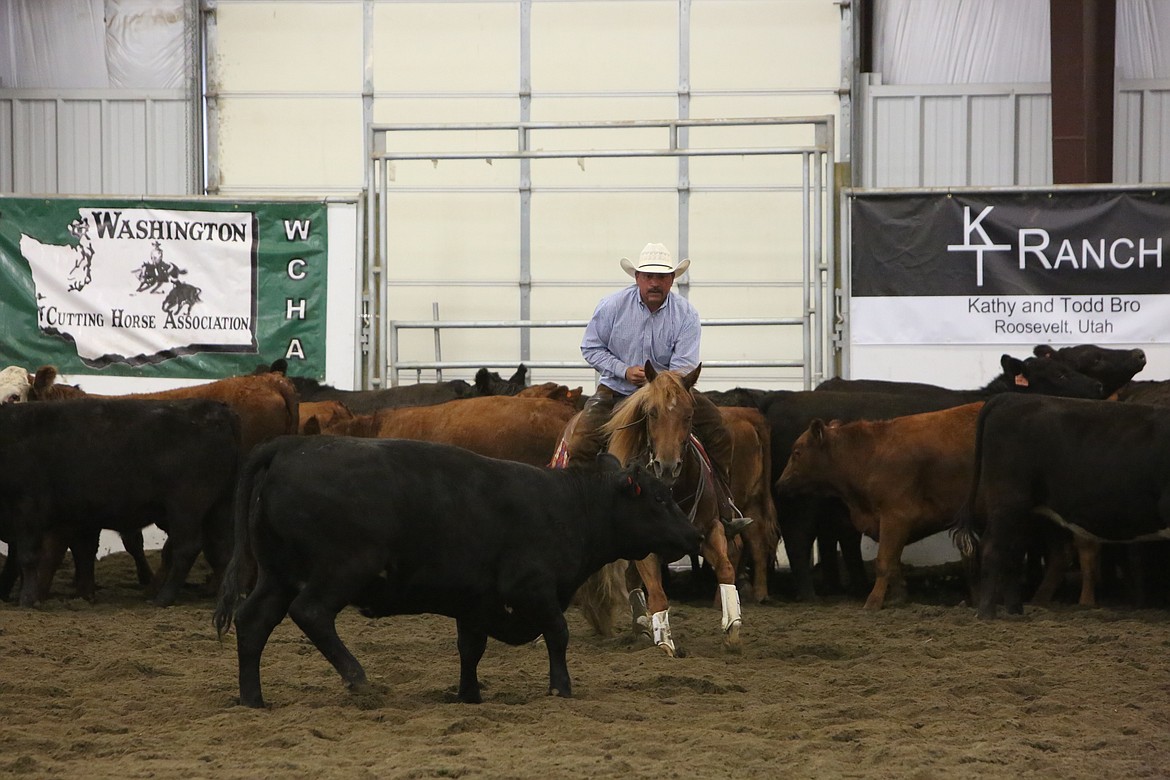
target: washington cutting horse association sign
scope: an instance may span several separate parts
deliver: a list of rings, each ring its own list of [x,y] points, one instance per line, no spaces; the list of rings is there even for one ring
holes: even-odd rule
[[[303,363],[298,374],[323,374],[325,341],[326,219],[323,203],[244,204],[217,202],[146,203],[140,202],[11,199],[0,204],[0,262],[13,283],[0,287],[0,306],[13,337],[0,346],[0,359],[19,364],[55,363],[62,371],[154,368],[162,376],[193,376],[241,373],[279,357]]]
[[[1170,337],[1164,323],[1170,320],[1170,192],[1144,191],[1078,190],[901,194],[859,193],[851,203],[852,241],[851,339],[858,344],[1031,344],[1036,342],[1165,343]]]

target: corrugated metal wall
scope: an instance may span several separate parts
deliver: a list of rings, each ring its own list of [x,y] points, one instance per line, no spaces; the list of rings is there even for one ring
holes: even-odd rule
[[[198,147],[193,102],[183,90],[0,90],[0,192],[36,194],[184,195],[201,193],[193,149]]]

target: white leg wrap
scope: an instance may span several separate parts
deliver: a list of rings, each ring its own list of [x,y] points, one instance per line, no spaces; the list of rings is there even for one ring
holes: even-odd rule
[[[676,649],[671,634],[668,611],[664,610],[655,613],[651,616],[651,620],[653,632],[653,639],[656,645],[668,647],[673,653]]]
[[[719,591],[722,608],[722,628],[725,633],[733,624],[742,624],[739,595],[736,586],[732,584],[719,584]]]

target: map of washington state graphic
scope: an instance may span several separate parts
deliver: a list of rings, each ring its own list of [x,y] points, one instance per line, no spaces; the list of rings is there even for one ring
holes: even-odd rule
[[[252,213],[90,207],[78,209],[78,216],[66,226],[75,242],[67,245],[48,243],[22,233],[19,248],[30,267],[37,301],[38,326],[42,332],[64,336],[74,342],[79,358],[90,365],[152,363],[177,354],[199,351],[236,351],[253,346],[254,259],[256,239]]]

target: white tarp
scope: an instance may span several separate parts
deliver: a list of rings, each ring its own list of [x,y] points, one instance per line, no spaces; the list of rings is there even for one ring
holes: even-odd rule
[[[1048,82],[1050,78],[1049,0],[878,0],[875,7],[874,34],[874,70],[881,73],[883,84],[947,84]],[[1170,78],[1170,0],[1118,0],[1116,26],[1116,77],[1118,81]]]
[[[182,88],[195,69],[186,55],[194,31],[187,28],[185,0],[4,0],[0,9],[0,87],[30,89],[127,89]]]

